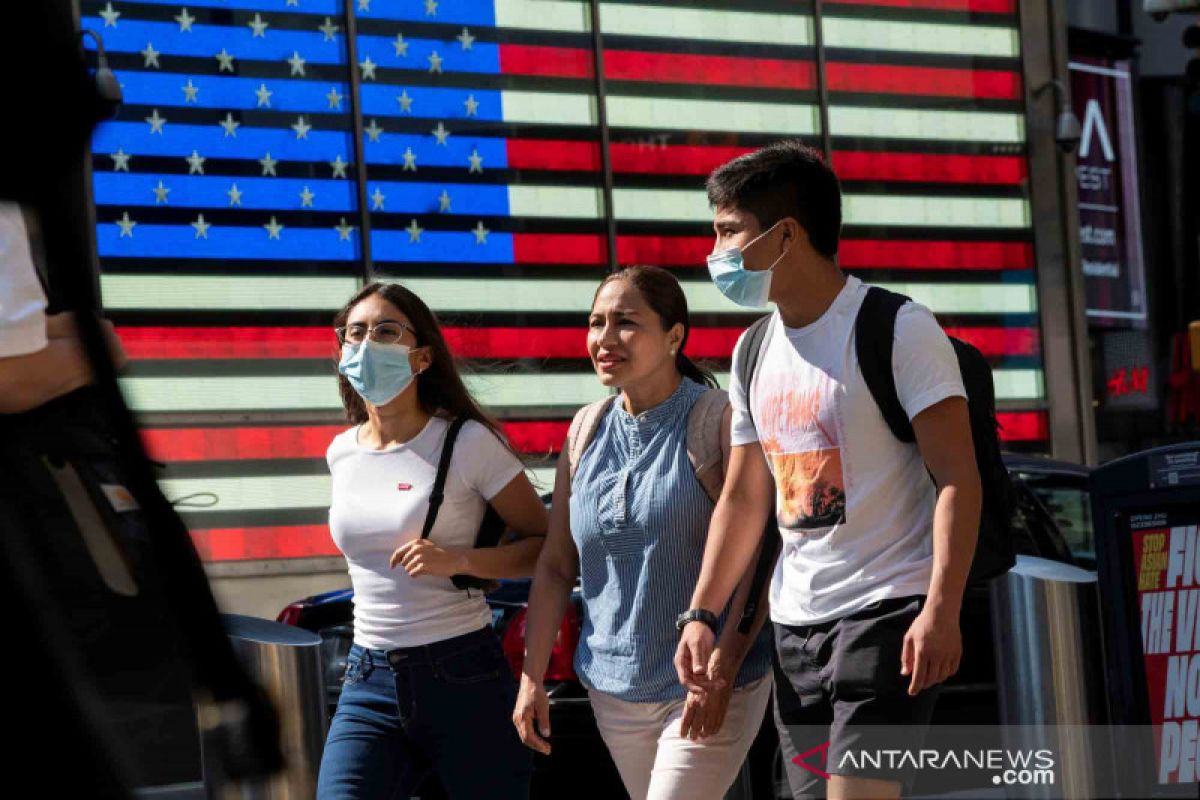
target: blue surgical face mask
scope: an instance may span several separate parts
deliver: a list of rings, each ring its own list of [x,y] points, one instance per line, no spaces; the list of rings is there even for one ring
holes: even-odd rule
[[[356,392],[372,405],[383,406],[401,394],[415,380],[409,357],[410,347],[400,344],[382,344],[368,339],[359,344],[344,343],[338,369],[348,380]]]
[[[743,255],[745,250],[774,230],[778,223],[742,247],[735,247],[709,255],[707,261],[711,279],[722,294],[738,305],[753,308],[767,306],[774,268],[788,251],[783,252],[766,270],[747,270],[744,263]]]

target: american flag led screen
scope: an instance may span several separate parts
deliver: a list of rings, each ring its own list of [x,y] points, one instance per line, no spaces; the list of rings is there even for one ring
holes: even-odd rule
[[[336,555],[325,524],[329,490],[323,450],[342,425],[333,368],[332,314],[365,279],[361,215],[368,214],[374,270],[414,288],[438,313],[480,399],[496,412],[546,488],[570,416],[578,406],[603,394],[584,352],[585,317],[595,286],[608,270],[607,221],[616,217],[618,262],[667,265],[685,282],[696,325],[689,347],[725,377],[733,341],[751,319],[710,287],[703,264],[712,244],[702,182],[711,167],[785,135],[822,146],[813,13],[808,2],[602,2],[599,9],[614,192],[606,208],[590,3],[569,0],[350,0],[357,32],[351,64],[342,0],[203,0],[189,3],[84,1],[83,24],[100,32],[126,97],[118,118],[99,127],[92,146],[103,296],[134,362],[123,388],[141,417],[152,454],[167,464],[163,486],[171,498],[212,492],[215,505],[183,510],[202,555],[213,562]],[[977,344],[993,361],[1009,448],[1044,449],[1046,437],[1015,0],[825,0],[823,26],[833,163],[844,183],[846,226],[840,261],[854,274],[904,291],[932,308],[949,330]],[[360,80],[366,208],[360,211],[350,69]]]

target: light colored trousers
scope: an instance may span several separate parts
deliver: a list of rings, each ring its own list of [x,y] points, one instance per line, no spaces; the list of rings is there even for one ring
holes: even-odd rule
[[[733,691],[722,727],[715,736],[693,741],[680,735],[680,726],[685,700],[660,703],[627,702],[595,690],[588,691],[600,733],[617,767],[631,800],[719,800],[732,784],[763,722],[772,682],[769,675]]]

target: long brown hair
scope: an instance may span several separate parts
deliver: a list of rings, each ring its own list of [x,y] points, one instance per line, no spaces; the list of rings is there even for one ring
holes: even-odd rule
[[[460,417],[476,421],[488,428],[507,446],[512,448],[499,423],[484,411],[474,399],[461,378],[457,362],[450,350],[435,315],[415,293],[396,283],[373,282],[360,289],[334,317],[334,327],[344,327],[353,308],[368,297],[378,295],[404,314],[411,324],[418,347],[428,347],[431,352],[431,362],[428,368],[415,378],[418,401],[425,412],[432,415],[441,413],[452,418]],[[361,424],[368,419],[365,403],[345,377],[338,374],[339,390],[348,421],[352,424]]]
[[[659,267],[643,265],[624,266],[603,280],[597,289],[593,299],[593,306],[601,290],[609,283],[616,280],[627,280],[641,295],[647,304],[660,318],[664,332],[671,329],[675,324],[682,324],[684,333],[675,357],[675,366],[680,373],[698,383],[714,388],[719,385],[712,373],[694,362],[685,354],[690,328],[689,315],[686,296],[677,279],[668,271]]]

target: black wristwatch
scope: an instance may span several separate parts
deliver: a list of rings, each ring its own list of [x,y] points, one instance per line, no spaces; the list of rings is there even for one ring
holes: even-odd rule
[[[690,623],[694,621],[698,621],[703,623],[708,626],[715,636],[717,633],[717,616],[712,612],[705,609],[698,608],[688,610],[680,614],[676,619],[676,624],[677,632],[682,633],[683,629]]]

